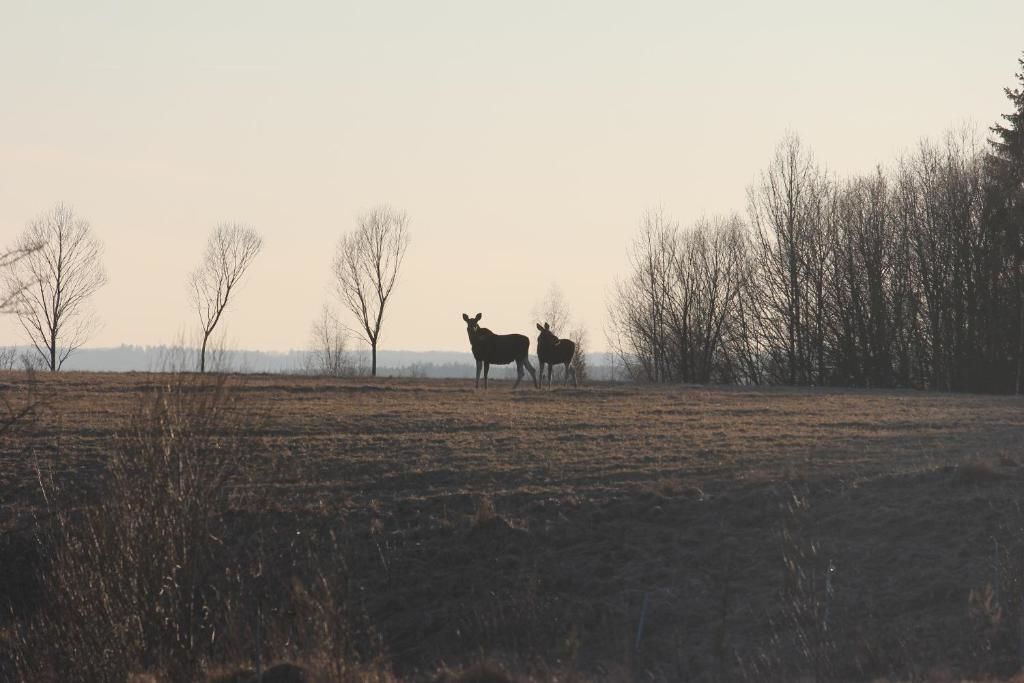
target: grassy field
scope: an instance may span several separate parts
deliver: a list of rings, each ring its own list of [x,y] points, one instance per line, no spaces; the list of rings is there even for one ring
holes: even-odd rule
[[[261,456],[235,485],[238,528],[259,531],[261,560],[270,566],[256,603],[306,571],[294,558],[329,540],[345,574],[344,610],[357,652],[404,678],[431,677],[440,667],[492,659],[524,674],[615,680],[855,679],[1012,674],[1024,664],[1024,515],[1020,507],[1024,457],[1024,404],[1017,398],[908,392],[607,386],[540,391],[496,381],[486,393],[467,381],[341,380],[249,375],[229,380]],[[83,502],[100,486],[108,455],[146,391],[169,380],[161,375],[65,373],[38,378],[36,418],[0,441],[0,528],[3,534],[0,637],[9,639],[45,600],[47,551],[33,536],[47,516],[37,471],[50,472]],[[282,643],[300,615],[271,606],[261,612],[260,644],[216,665],[241,664],[274,636]],[[16,403],[28,390],[24,374],[0,374],[0,392]]]

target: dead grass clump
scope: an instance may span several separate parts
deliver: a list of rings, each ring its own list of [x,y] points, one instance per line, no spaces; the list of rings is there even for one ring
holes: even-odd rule
[[[661,478],[654,483],[654,491],[659,495],[663,497],[672,497],[680,495],[684,489],[683,483],[677,479],[673,478]]]
[[[499,519],[492,499],[488,496],[484,496],[479,501],[473,519],[473,524],[474,528],[484,528],[492,525]]]
[[[979,460],[959,465],[956,469],[953,478],[953,483],[960,486],[973,485],[978,485],[992,482],[1003,478],[1004,474],[997,471],[991,462]]]
[[[498,665],[488,662],[482,662],[457,672],[443,671],[434,679],[434,683],[515,683],[515,679],[510,676]]]
[[[1021,466],[1019,462],[1015,457],[1004,451],[998,455],[998,462],[1001,467],[1016,467]]]
[[[654,483],[653,488],[654,493],[664,498],[679,497],[690,499],[702,500],[704,497],[704,491],[697,485],[688,484],[680,478],[675,477],[669,478],[667,477],[659,479]]]
[[[211,676],[208,683],[309,683],[313,680],[304,668],[288,663],[280,663],[269,668],[259,674],[249,669],[243,669],[232,672]]]

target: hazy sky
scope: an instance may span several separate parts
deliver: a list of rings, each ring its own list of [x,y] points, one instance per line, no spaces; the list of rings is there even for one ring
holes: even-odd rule
[[[230,345],[277,351],[306,346],[311,322],[331,295],[328,269],[337,240],[361,210],[384,201],[408,211],[413,237],[380,346],[391,349],[468,349],[461,313],[484,312],[483,324],[499,332],[534,332],[531,309],[556,282],[589,331],[593,348],[604,348],[606,296],[626,266],[624,255],[643,210],[659,205],[685,225],[704,215],[745,210],[745,191],[787,129],[795,130],[823,163],[840,174],[865,171],[945,129],[968,123],[981,133],[1009,108],[1001,89],[1011,84],[1024,43],[1024,2],[658,2],[253,2],[0,2],[0,245],[10,243],[29,220],[61,200],[73,205],[104,242],[109,283],[94,300],[102,326],[88,345],[166,344],[197,327],[184,285],[215,223],[225,220],[248,222],[264,234],[265,244],[224,323]],[[21,342],[11,319],[0,321],[0,345]]]

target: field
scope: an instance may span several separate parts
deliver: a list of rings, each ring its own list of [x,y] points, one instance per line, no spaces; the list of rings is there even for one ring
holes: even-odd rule
[[[588,680],[760,680],[810,676],[845,679],[1010,675],[1024,665],[1024,514],[1019,503],[1024,474],[1024,406],[1018,398],[894,391],[802,390],[604,385],[539,391],[496,381],[486,393],[464,380],[334,380],[278,376],[243,376],[229,380],[263,456],[244,481],[238,514],[260,530],[275,580],[287,581],[296,538],[331,539],[346,567],[345,610],[355,639],[400,678],[430,678],[443,664],[456,667],[488,659],[526,676],[579,675]],[[169,380],[161,375],[71,373],[38,378],[35,421],[0,439],[0,613],[0,637],[9,638],[45,599],[45,555],[32,534],[46,518],[37,469],[50,472],[85,501],[100,484],[109,452],[146,390]],[[0,390],[15,400],[29,389],[23,374],[0,374]],[[296,615],[270,609],[259,614],[269,634]]]

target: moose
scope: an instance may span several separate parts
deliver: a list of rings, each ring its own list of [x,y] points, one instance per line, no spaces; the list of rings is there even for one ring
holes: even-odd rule
[[[524,366],[529,371],[535,386],[539,386],[534,368],[529,361],[529,350],[530,340],[526,335],[517,334],[497,335],[490,330],[479,326],[479,322],[482,317],[481,312],[471,319],[465,312],[462,316],[467,325],[467,331],[476,363],[476,387],[479,388],[481,368],[484,374],[484,388],[486,391],[490,364],[506,365],[514,361],[517,367],[517,379],[512,389],[518,387],[524,375]]]
[[[559,339],[550,329],[549,325],[546,321],[543,326],[537,322],[537,328],[540,332],[537,344],[537,352],[539,363],[541,386],[543,382],[544,370],[545,363],[548,367],[548,387],[550,387],[553,368],[554,364],[565,364],[565,379],[564,383],[568,383],[569,376],[571,373],[574,387],[578,386],[576,371],[572,363],[576,348],[575,342],[567,339]]]

